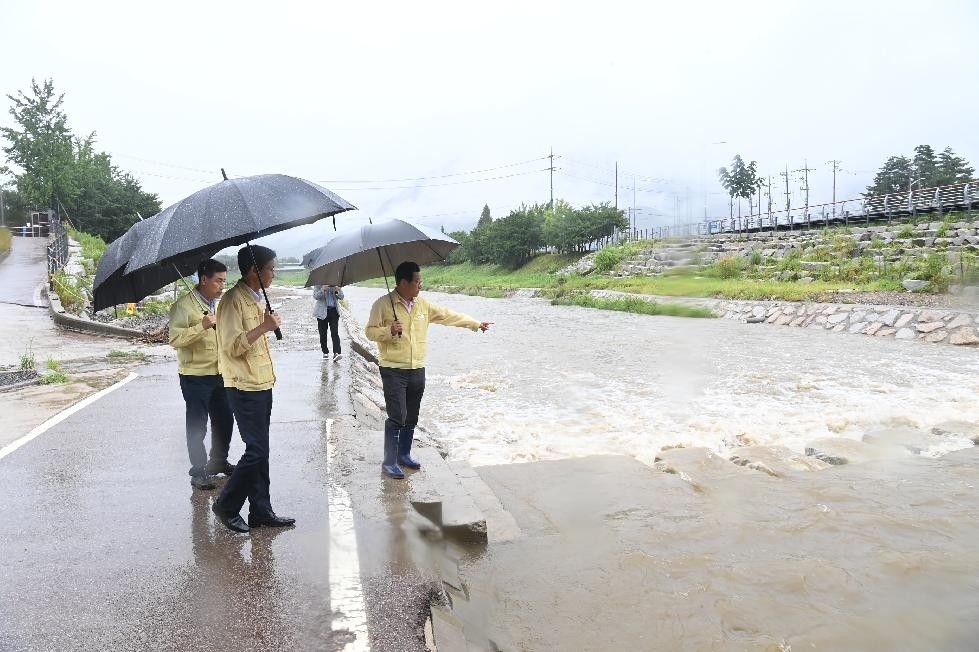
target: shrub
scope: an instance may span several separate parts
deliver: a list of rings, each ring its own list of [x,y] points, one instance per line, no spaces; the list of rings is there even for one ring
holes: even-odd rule
[[[734,279],[742,277],[744,266],[744,259],[736,256],[730,256],[728,257],[723,257],[718,260],[706,270],[707,275],[723,279]]]
[[[605,247],[596,254],[595,261],[595,269],[602,273],[610,271],[618,265],[623,260],[625,253],[621,247]]]
[[[912,224],[905,224],[898,232],[896,237],[902,239],[909,239],[913,237],[915,233]]]

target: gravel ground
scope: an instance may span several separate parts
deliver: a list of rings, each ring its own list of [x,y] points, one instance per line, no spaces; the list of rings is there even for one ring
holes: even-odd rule
[[[852,292],[850,293],[835,293],[828,299],[829,303],[922,307],[945,310],[975,310],[976,306],[970,304],[962,298],[951,294],[936,294],[901,292]]]

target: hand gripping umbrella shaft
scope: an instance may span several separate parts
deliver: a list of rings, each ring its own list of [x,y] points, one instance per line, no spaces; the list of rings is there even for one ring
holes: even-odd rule
[[[261,279],[261,276],[254,253],[251,246],[250,242],[245,244],[247,244],[249,253],[251,257],[261,289],[270,313],[273,312],[264,284]],[[276,328],[274,332],[277,340],[282,340],[283,336],[280,328]]]

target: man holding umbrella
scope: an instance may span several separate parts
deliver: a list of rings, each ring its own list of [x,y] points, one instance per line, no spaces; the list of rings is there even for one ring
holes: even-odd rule
[[[220,361],[229,402],[246,448],[234,471],[212,506],[212,511],[225,526],[237,532],[248,532],[251,527],[281,527],[295,524],[295,519],[276,516],[271,506],[269,467],[269,433],[275,375],[266,335],[279,328],[281,321],[263,299],[264,290],[275,277],[276,253],[268,247],[249,245],[238,250],[238,265],[243,277],[223,298],[217,324]],[[247,525],[239,514],[246,498],[250,501]]]
[[[195,488],[207,490],[216,488],[212,476],[221,473],[229,476],[236,468],[227,461],[233,425],[233,420],[219,366],[216,330],[216,304],[225,287],[227,267],[215,259],[206,259],[199,264],[197,270],[198,284],[174,303],[170,311],[169,342],[177,351],[180,388],[186,405],[186,442],[191,465],[190,471],[191,483]],[[210,462],[204,446],[208,416],[211,422]]]
[[[401,466],[418,470],[421,466],[410,454],[421,401],[425,387],[425,358],[427,351],[427,330],[430,323],[461,327],[485,332],[493,322],[481,322],[471,317],[434,304],[419,296],[422,283],[420,266],[407,260],[395,269],[395,290],[381,297],[373,304],[365,330],[368,338],[378,344],[380,370],[388,418],[385,422],[383,473],[395,479],[405,478]]]

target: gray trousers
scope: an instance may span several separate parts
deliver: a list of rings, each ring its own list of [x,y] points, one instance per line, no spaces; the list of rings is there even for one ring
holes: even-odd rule
[[[386,423],[393,428],[413,428],[417,425],[421,400],[425,389],[425,369],[404,369],[380,367],[386,410],[388,417]]]

